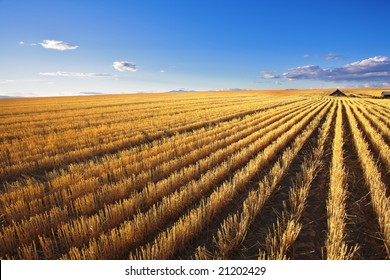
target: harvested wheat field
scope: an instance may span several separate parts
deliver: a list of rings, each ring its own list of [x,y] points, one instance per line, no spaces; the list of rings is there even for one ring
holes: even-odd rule
[[[346,90],[346,97],[332,97],[327,90],[279,91],[194,92],[184,93],[112,95],[0,100],[0,209],[1,213],[0,254],[2,259],[365,259],[390,259],[390,100],[374,98],[381,91]]]

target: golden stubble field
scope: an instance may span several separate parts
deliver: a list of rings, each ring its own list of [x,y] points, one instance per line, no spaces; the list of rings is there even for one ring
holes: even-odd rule
[[[209,92],[115,95],[0,100],[0,257],[4,259],[390,259],[390,124],[390,100],[379,99],[380,89],[345,89],[346,97],[330,97],[331,90],[312,90]]]

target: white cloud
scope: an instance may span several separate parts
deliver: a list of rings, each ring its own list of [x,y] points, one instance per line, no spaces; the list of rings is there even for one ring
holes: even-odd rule
[[[374,57],[355,62],[336,68],[326,68],[324,69],[319,66],[311,65],[304,66],[288,69],[288,71],[283,74],[284,77],[291,80],[299,80],[306,79],[328,81],[359,81],[363,80],[368,81],[390,82],[390,58],[383,56],[376,56]]]
[[[368,81],[370,82],[360,83],[356,84],[356,87],[359,88],[389,88],[390,86],[390,82],[375,82]]]
[[[280,75],[273,72],[265,71],[261,71],[262,78],[267,79],[274,79],[281,78],[281,76]]]
[[[329,54],[324,55],[324,59],[327,60],[338,60],[342,58],[340,55],[338,55],[331,53],[327,53]]]
[[[49,49],[60,50],[60,51],[77,49],[79,47],[76,45],[70,44],[66,42],[62,41],[52,40],[44,40],[41,42],[37,44],[41,45],[44,48]]]
[[[390,66],[390,61],[388,57],[382,56],[374,56],[376,57],[366,59],[348,64],[347,63],[346,67],[351,68],[356,68],[360,67],[361,68],[368,67],[372,67],[376,69],[385,67],[388,71],[389,64]]]
[[[20,41],[19,44],[21,46],[25,44],[25,42],[24,41]]]
[[[284,77],[291,80],[296,79],[318,79],[320,75],[321,76],[323,71],[319,66],[311,65],[305,65],[307,66],[302,66],[294,68],[290,68],[287,72],[282,74]]]
[[[304,54],[303,57],[305,58],[309,58],[311,56],[308,54]]]
[[[91,73],[73,72],[63,72],[57,71],[59,72],[43,72],[39,73],[39,75],[46,76],[66,77],[76,77],[83,78],[102,77],[113,77],[113,75],[104,73]]]
[[[137,69],[136,64],[132,63],[133,62],[121,61],[117,61],[113,62],[113,67],[117,70],[122,72],[126,71],[130,72],[134,72],[138,70]]]
[[[14,80],[0,80],[0,84],[6,84],[13,83],[16,81]]]

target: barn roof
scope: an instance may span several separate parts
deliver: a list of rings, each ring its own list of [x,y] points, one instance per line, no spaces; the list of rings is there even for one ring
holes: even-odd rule
[[[390,91],[382,91],[382,96],[385,97],[389,97],[390,95]]]
[[[333,96],[346,96],[343,92],[338,89],[329,95]]]

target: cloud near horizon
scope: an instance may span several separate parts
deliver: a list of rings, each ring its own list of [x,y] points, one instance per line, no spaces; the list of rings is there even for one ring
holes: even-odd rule
[[[0,80],[0,84],[6,84],[13,83],[16,81],[14,80]]]
[[[281,75],[277,74],[273,72],[265,71],[261,71],[261,74],[264,79],[276,79],[281,78]]]
[[[37,44],[41,45],[43,48],[47,49],[51,49],[63,51],[68,50],[73,50],[78,48],[78,46],[76,45],[70,44],[66,42],[62,41],[52,40],[44,40],[41,42]]]
[[[83,78],[102,77],[113,77],[114,75],[103,73],[90,73],[72,72],[63,72],[57,71],[59,72],[40,72],[39,75],[46,76],[66,77],[78,77]]]
[[[137,70],[136,64],[132,63],[133,62],[123,61],[117,61],[113,62],[113,67],[117,70],[121,72],[126,72],[124,71],[131,72],[136,72]]]
[[[263,72],[263,78],[268,79],[272,79],[278,77],[282,77],[291,80],[318,80],[328,82],[340,82],[344,81],[359,82],[377,82],[383,83],[390,82],[390,59],[385,56],[376,56],[371,58],[366,59],[343,65],[343,66],[335,68],[322,68],[317,65],[309,65],[291,68],[281,75],[278,75],[271,72]]]
[[[338,60],[342,59],[342,56],[335,54],[331,53],[327,53],[329,54],[324,55],[324,59],[329,61],[330,60]]]

